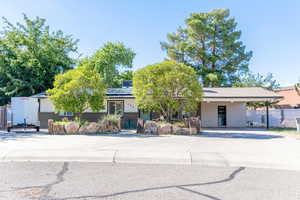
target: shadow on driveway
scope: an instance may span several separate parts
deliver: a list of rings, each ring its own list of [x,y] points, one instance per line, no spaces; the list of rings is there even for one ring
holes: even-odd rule
[[[133,132],[129,132],[123,131],[120,133],[115,134],[111,133],[88,134],[65,134],[59,135],[61,134],[54,135],[50,134],[49,135],[47,131],[34,132],[30,131],[15,131],[9,132],[1,131],[0,134],[0,142],[6,141],[9,140],[17,140],[21,139],[38,138],[43,138],[38,136],[48,135],[49,136],[79,136],[98,137],[112,137],[131,138],[144,138],[163,137],[170,137],[170,135],[162,135],[164,136],[158,135],[151,135],[137,134]]]
[[[99,134],[86,134],[86,136],[104,136],[119,137],[123,137],[127,138],[125,137],[132,138],[144,138],[161,137],[168,137],[171,135],[148,135],[144,134],[128,133],[124,133],[120,132],[122,133],[112,134],[109,133],[105,134],[106,133],[102,134],[103,133]]]
[[[47,135],[47,132],[35,132],[21,131],[18,131],[14,132],[0,132],[0,143],[1,141],[14,140],[30,138],[37,138],[37,136],[43,135]]]
[[[246,133],[211,133],[205,133],[205,132],[196,136],[200,137],[204,137],[221,138],[225,138],[242,139],[260,139],[258,140],[270,139],[283,138],[283,136],[278,135],[264,134]]]
[[[219,138],[240,139],[250,139],[263,140],[270,139],[283,138],[283,136],[279,135],[268,134],[262,133],[252,133],[240,131],[227,132],[213,131],[205,132],[204,130],[204,132],[198,135],[186,135],[184,136],[197,137]],[[27,132],[20,131],[16,132],[0,132],[0,141],[13,140],[31,138],[37,138],[38,136],[45,135],[50,135],[46,132],[48,131],[34,132]],[[144,138],[165,137],[171,137],[174,135],[155,135],[137,134],[132,131],[133,132],[122,131],[121,133],[113,134],[109,133],[99,134],[83,134],[80,136],[99,137],[111,137],[132,138]],[[66,135],[54,135],[57,136],[68,136],[69,134],[64,134]],[[79,134],[70,134],[71,135],[75,136]]]

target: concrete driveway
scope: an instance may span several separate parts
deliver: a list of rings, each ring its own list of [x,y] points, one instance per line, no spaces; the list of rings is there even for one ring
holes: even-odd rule
[[[209,129],[204,131],[203,134],[195,136],[154,136],[138,135],[131,132],[124,132],[114,135],[52,135],[32,133],[0,133],[0,160],[5,161],[65,161],[98,162],[127,163],[178,164],[209,166],[218,166],[235,167],[239,166],[265,168],[300,170],[300,140],[296,136],[288,135],[283,135],[278,133],[256,129]]]

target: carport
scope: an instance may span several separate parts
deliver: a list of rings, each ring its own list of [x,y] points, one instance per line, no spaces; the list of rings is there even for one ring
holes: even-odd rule
[[[265,107],[266,111],[266,128],[269,128],[269,108],[270,104],[275,102],[283,98],[283,97],[279,95],[272,91],[259,87],[242,87],[240,88],[204,88],[204,95],[203,101],[201,104],[201,118],[203,127],[214,128],[216,127],[223,128],[225,127],[230,128],[247,127],[246,113],[247,107],[247,102],[264,102]]]

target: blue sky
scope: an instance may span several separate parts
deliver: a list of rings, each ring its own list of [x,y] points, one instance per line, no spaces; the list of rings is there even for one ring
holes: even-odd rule
[[[165,53],[161,50],[159,42],[166,40],[166,34],[170,32],[174,32],[192,12],[202,12],[209,11],[215,8],[229,8],[238,23],[238,29],[242,30],[242,40],[249,50],[253,50],[253,57],[250,63],[250,70],[266,75],[269,72],[273,73],[275,77],[282,86],[292,85],[300,79],[300,68],[299,64],[300,50],[300,0],[275,0],[271,1],[253,0],[249,1],[233,0],[158,0],[153,0],[149,1],[143,0],[109,0],[105,1],[97,0],[88,0],[84,1],[74,0],[0,0],[0,15],[5,17],[12,22],[20,21],[22,17],[21,13],[25,13],[30,17],[39,16],[46,19],[52,29],[60,29],[67,34],[72,34],[74,38],[79,39],[79,52],[85,55],[90,55],[107,41],[119,41],[123,42],[137,53],[134,63],[134,69],[150,64],[162,61],[166,57]]]

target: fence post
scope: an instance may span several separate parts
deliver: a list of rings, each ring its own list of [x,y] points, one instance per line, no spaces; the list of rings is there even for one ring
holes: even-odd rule
[[[7,108],[5,105],[4,112],[4,118],[3,116],[4,119],[3,128],[7,128]]]
[[[266,126],[268,130],[269,128],[269,105],[267,101],[266,103]]]

